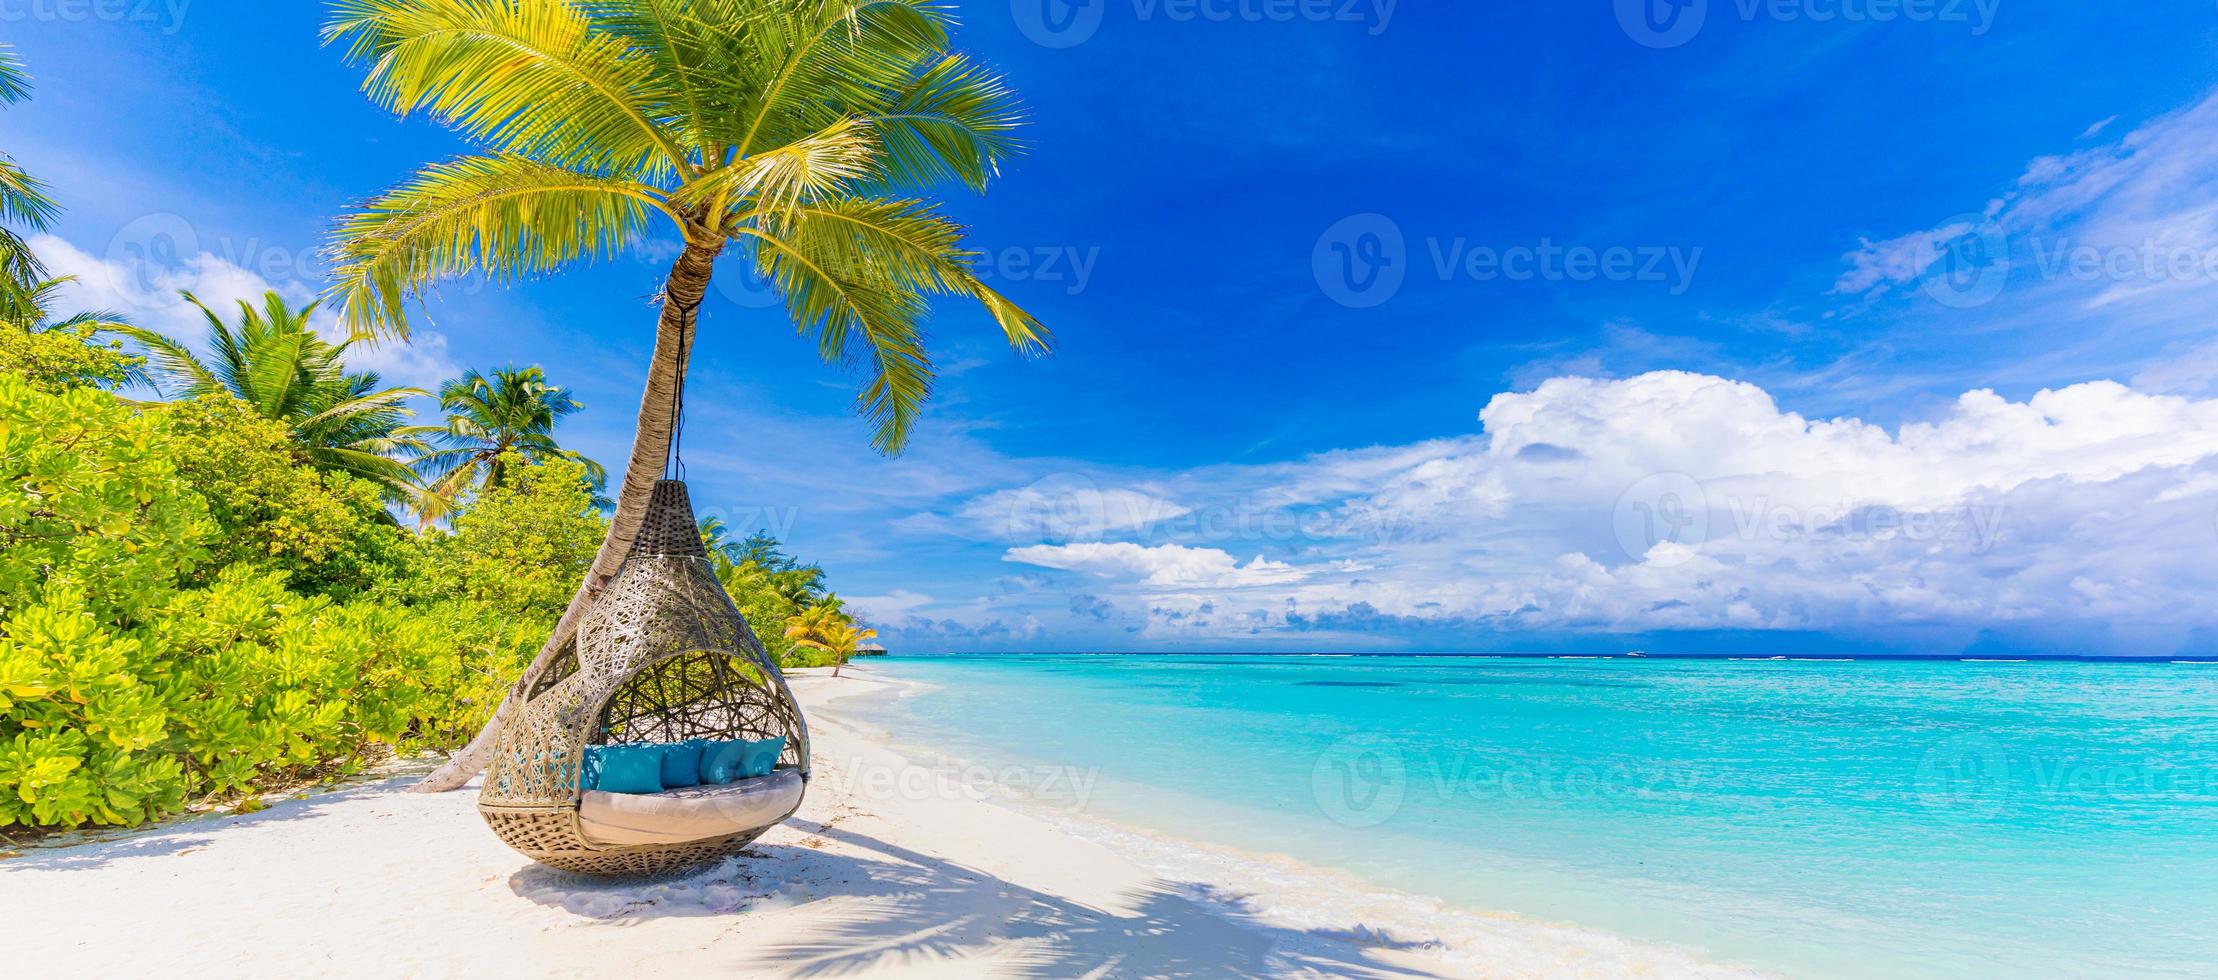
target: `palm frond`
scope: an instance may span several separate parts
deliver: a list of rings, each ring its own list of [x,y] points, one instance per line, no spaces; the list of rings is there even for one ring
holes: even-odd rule
[[[622,37],[597,28],[584,8],[567,0],[338,0],[324,32],[325,43],[344,43],[349,61],[368,66],[364,89],[373,102],[403,117],[419,109],[504,153],[520,154],[550,165],[594,173],[637,172],[662,180],[692,165],[675,132],[657,120],[682,93]]]
[[[679,207],[713,206],[715,202],[748,201],[754,212],[768,218],[788,213],[804,200],[834,195],[847,185],[875,173],[878,142],[867,122],[842,118],[821,131],[777,149],[737,160],[690,182],[672,198]]]
[[[890,279],[930,293],[971,298],[986,308],[1015,351],[1026,356],[1045,354],[1051,345],[1051,334],[1036,318],[977,278],[972,262],[977,257],[964,246],[962,227],[922,201],[842,198],[801,206],[794,217],[805,225],[797,230],[803,237],[823,239],[843,252],[852,263],[875,263],[886,266]]]
[[[0,102],[14,103],[28,97],[30,86],[30,77],[12,45],[0,41]]]
[[[749,231],[756,244],[757,270],[785,300],[789,315],[803,335],[814,335],[824,362],[860,373],[863,382],[857,411],[875,424],[873,444],[881,453],[895,454],[905,445],[932,387],[933,375],[921,328],[929,309],[914,280],[901,279],[896,269],[854,249],[851,236],[809,233],[804,225],[782,235],[766,231]]]
[[[735,142],[739,157],[783,146],[826,128],[843,116],[884,104],[888,93],[901,90],[913,77],[918,65],[931,62],[947,47],[952,10],[928,0],[840,0],[833,2],[765,5],[776,13],[749,25],[747,40],[759,62],[778,66],[751,108],[752,119]]]
[[[45,182],[31,175],[11,158],[0,154],[0,221],[21,225],[36,230],[46,230],[60,216],[61,208],[51,196],[50,188]]]
[[[656,210],[671,215],[652,189],[630,180],[585,175],[513,155],[465,158],[432,166],[370,202],[342,222],[333,245],[337,269],[331,295],[342,303],[341,318],[353,335],[406,334],[405,298],[434,281],[483,272],[505,281],[616,253],[635,238]]]
[[[157,379],[157,388],[165,387],[168,394],[195,397],[212,394],[228,394],[229,389],[196,354],[179,341],[148,329],[126,326],[120,332],[142,345],[152,373]]]
[[[882,110],[864,116],[884,146],[883,186],[895,189],[920,188],[953,179],[982,192],[991,179],[998,176],[1001,164],[1021,152],[1024,146],[1014,135],[1024,122],[1019,102],[1004,80],[958,54],[944,57],[917,74]]]

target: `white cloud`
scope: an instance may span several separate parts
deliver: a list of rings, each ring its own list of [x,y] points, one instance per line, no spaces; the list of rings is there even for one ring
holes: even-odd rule
[[[1118,487],[1104,488],[1083,474],[1063,473],[1038,480],[1028,486],[997,491],[972,500],[959,510],[959,515],[995,538],[1064,541],[1136,530],[1189,515],[1191,510],[1170,500],[1133,489]]]
[[[2005,194],[1924,230],[1877,240],[1867,238],[1843,258],[1848,267],[1834,284],[1836,294],[1869,294],[1918,280],[1947,252],[1944,244],[1976,231],[1995,254],[1987,257],[2007,269],[2010,290],[2054,289],[2084,310],[2135,299],[2199,293],[2218,283],[2218,92],[2194,104],[2157,118],[2096,147],[2033,159]],[[2104,134],[2112,119],[2089,128],[2086,139]],[[1982,293],[1973,306],[1992,300]]]
[[[260,307],[265,293],[275,290],[297,306],[316,300],[314,292],[297,283],[275,283],[256,272],[209,252],[199,252],[168,262],[133,262],[95,256],[54,235],[39,235],[29,243],[55,276],[74,276],[76,281],[65,288],[60,299],[64,314],[82,309],[116,312],[135,325],[166,334],[202,351],[208,334],[205,317],[180,295],[191,291],[206,307],[227,318],[234,316],[241,301]],[[460,368],[449,358],[447,337],[435,331],[418,331],[409,342],[359,343],[347,353],[351,370],[379,372],[387,384],[419,387],[435,392],[439,383],[460,373]],[[312,325],[320,335],[337,340],[345,335],[333,312],[320,309]]]
[[[1976,226],[1972,221],[1958,219],[1947,222],[1937,227],[1878,241],[1867,238],[1861,240],[1858,248],[1844,257],[1851,267],[1834,283],[1833,292],[1843,294],[1862,294],[1882,285],[1892,285],[1916,281],[1945,254],[1935,244],[1958,238],[1974,231]]]
[[[1148,547],[1130,543],[1092,543],[1041,545],[1011,549],[1004,557],[1008,561],[1090,574],[1099,577],[1137,578],[1143,586],[1159,588],[1201,588],[1224,589],[1292,583],[1307,577],[1309,572],[1259,556],[1243,566],[1223,550],[1175,545]]]
[[[1989,626],[2041,626],[2100,647],[2161,651],[2194,627],[2218,626],[2218,567],[2206,559],[2218,542],[2218,401],[2150,394],[2110,382],[2081,384],[2014,401],[1985,390],[1966,393],[1935,417],[1891,430],[1856,419],[1812,419],[1784,410],[1761,387],[1707,375],[1663,371],[1615,381],[1562,377],[1494,400],[1481,415],[1484,432],[1462,439],[1326,454],[1274,466],[1213,468],[1152,481],[1205,514],[1269,501],[1286,533],[1235,533],[1163,544],[1099,541],[1011,548],[1004,560],[1087,574],[1102,600],[1150,610],[1149,635],[1226,637],[1318,628],[1355,636],[1430,628],[1499,631],[1717,629],[1882,631],[1931,626],[1967,635]],[[1271,553],[1239,565],[1234,551]]]

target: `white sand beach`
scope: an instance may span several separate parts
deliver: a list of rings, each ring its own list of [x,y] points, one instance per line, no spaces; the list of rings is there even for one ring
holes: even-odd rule
[[[1456,976],[1725,977],[1749,973],[1589,931],[1506,916],[1451,911],[1429,901],[1375,891],[1335,875],[1259,858],[1268,875],[1231,872],[1240,862],[1191,859],[1205,851],[1131,832],[1078,836],[950,769],[917,766],[840,712],[846,696],[888,692],[888,682],[851,667],[847,677],[796,676],[815,739],[815,776],[800,815],[727,864],[681,879],[652,883],[592,881],[535,866],[496,841],[473,812],[475,793],[410,794],[408,775],[283,802],[251,815],[207,815],[93,843],[31,848],[0,862],[0,921],[9,924],[6,973],[17,976],[828,976],[975,977]]]

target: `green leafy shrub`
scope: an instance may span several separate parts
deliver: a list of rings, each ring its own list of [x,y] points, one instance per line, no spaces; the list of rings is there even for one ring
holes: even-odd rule
[[[416,554],[409,534],[392,519],[377,486],[345,474],[316,468],[300,454],[285,424],[264,418],[233,397],[211,396],[159,406],[156,410],[170,438],[170,455],[180,476],[205,499],[218,530],[211,540],[209,568],[220,569],[244,562],[286,574],[297,592],[346,598],[367,593],[378,584],[405,578]]]
[[[261,787],[353,775],[375,745],[402,750],[455,747],[483,722],[507,677],[519,671],[532,651],[482,605],[450,603],[414,609],[369,600],[346,604],[290,593],[280,575],[241,568],[226,572],[208,588],[181,590],[139,630],[104,627],[81,609],[82,597],[60,589],[6,622],[0,645],[0,787],[0,825],[134,824],[179,809],[188,799],[248,795]]]
[[[550,630],[583,578],[607,532],[607,523],[595,507],[583,463],[557,457],[533,464],[512,453],[503,458],[508,479],[479,493],[453,522],[454,532],[431,546],[432,588],[439,595],[482,601],[507,612],[544,618],[544,629]]]
[[[79,388],[54,394],[36,390],[19,376],[0,374],[0,546],[0,616],[40,602],[47,591],[64,588],[82,597],[82,607],[103,623],[135,622],[166,599],[181,578],[209,559],[206,543],[217,531],[203,500],[178,477],[168,442],[155,419],[139,414],[103,391]]]
[[[219,405],[178,406],[140,411],[96,389],[43,392],[18,375],[0,374],[0,572],[0,826],[132,825],[177,810],[192,800],[249,795],[265,788],[350,774],[383,745],[402,750],[454,747],[476,731],[545,628],[470,599],[408,603],[389,597],[406,589],[374,577],[397,566],[363,553],[413,548],[354,481],[288,465],[260,430]],[[388,597],[345,600],[300,592],[302,585],[345,581]]]
[[[40,391],[56,392],[77,387],[117,388],[128,382],[144,361],[123,351],[119,342],[102,338],[92,325],[62,326],[33,331],[16,324],[0,324],[0,368],[15,374]]]

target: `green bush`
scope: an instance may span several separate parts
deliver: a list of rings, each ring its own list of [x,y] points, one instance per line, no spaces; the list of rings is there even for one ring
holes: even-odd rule
[[[509,479],[478,494],[454,520],[454,531],[428,545],[433,581],[426,585],[436,595],[481,601],[513,614],[544,618],[544,628],[550,630],[583,578],[607,532],[607,523],[595,507],[582,462],[557,458],[534,464],[512,455],[505,460]]]
[[[565,607],[608,528],[578,462],[510,460],[510,479],[470,500],[448,532],[413,533],[394,522],[376,487],[347,475],[316,470],[283,428],[225,397],[143,406],[102,390],[117,379],[95,345],[89,360],[41,345],[27,360],[25,335],[1,339],[0,425],[0,827],[136,826],[199,802],[249,799],[264,791],[350,776],[385,753],[456,748],[476,733]],[[821,656],[784,638],[787,619],[828,599],[819,568],[799,564],[761,536],[717,553],[719,574],[763,640],[784,663],[813,663]]]
[[[296,592],[345,598],[367,593],[379,584],[405,578],[416,556],[411,536],[392,519],[377,486],[344,474],[315,469],[296,449],[285,424],[262,417],[236,398],[213,396],[159,406],[155,410],[169,437],[169,454],[185,484],[202,495],[218,528],[209,541],[211,570],[246,563],[285,574]]]
[[[350,774],[381,745],[405,750],[455,747],[475,732],[546,626],[470,599],[424,602],[302,594],[301,584],[398,591],[373,577],[398,566],[363,555],[412,547],[398,529],[378,520],[357,481],[284,466],[259,431],[220,406],[175,406],[142,412],[96,389],[41,392],[17,374],[0,378],[0,650],[0,826],[133,825],[204,798],[248,795],[267,787]]]
[[[40,331],[28,330],[17,324],[0,324],[0,368],[20,376],[33,387],[50,393],[78,387],[121,387],[145,361],[122,350],[119,342],[104,339],[89,325],[57,327]]]

